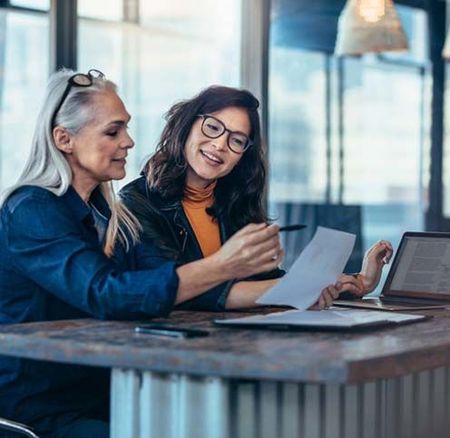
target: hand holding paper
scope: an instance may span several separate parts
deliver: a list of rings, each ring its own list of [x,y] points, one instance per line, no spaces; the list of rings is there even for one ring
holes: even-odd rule
[[[322,290],[327,286],[336,282],[343,270],[353,248],[356,236],[352,234],[322,227],[318,228],[313,238],[297,259],[287,274],[272,288],[259,298],[258,303],[272,305],[289,305],[304,311],[316,302]]]
[[[319,227],[313,239],[300,255],[287,274],[272,288],[265,293],[257,302],[263,304],[288,305],[295,307],[300,310],[292,310],[264,315],[254,315],[242,318],[214,321],[218,324],[234,327],[258,327],[297,328],[301,327],[327,329],[355,329],[361,327],[377,327],[390,324],[401,324],[428,319],[422,315],[409,315],[394,313],[368,311],[328,310],[323,312],[309,311],[304,311],[315,303],[325,287],[336,282],[340,276],[353,248],[356,235],[330,229]]]

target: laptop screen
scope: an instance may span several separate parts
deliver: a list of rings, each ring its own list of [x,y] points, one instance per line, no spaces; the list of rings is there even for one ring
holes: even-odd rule
[[[450,300],[450,233],[414,232],[407,232],[403,236],[393,262],[382,293],[385,296],[403,296],[446,300]]]

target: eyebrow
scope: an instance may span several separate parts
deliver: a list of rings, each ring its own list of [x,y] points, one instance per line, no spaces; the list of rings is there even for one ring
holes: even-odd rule
[[[112,126],[126,126],[129,122],[131,120],[131,116],[127,121],[123,120],[115,120],[110,122],[105,126],[106,128]]]

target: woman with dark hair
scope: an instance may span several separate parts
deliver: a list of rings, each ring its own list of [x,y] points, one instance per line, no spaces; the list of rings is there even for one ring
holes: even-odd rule
[[[221,86],[211,86],[193,98],[182,101],[171,107],[166,116],[167,123],[163,131],[155,153],[147,162],[140,177],[123,188],[120,193],[122,201],[139,221],[142,228],[140,250],[136,248],[129,253],[130,269],[155,267],[164,260],[174,260],[180,265],[212,256],[235,233],[244,233],[248,230],[267,227],[268,219],[264,207],[263,199],[265,191],[266,173],[265,152],[261,136],[258,110],[259,102],[249,91]],[[182,304],[186,308],[222,310],[226,308],[240,308],[254,306],[257,299],[269,288],[274,285],[283,272],[279,268],[248,278],[243,282],[238,272],[235,279],[225,282]],[[363,272],[356,276],[344,275],[336,285],[331,285],[323,290],[317,303],[319,308],[328,306],[341,290],[345,290],[361,295],[370,291],[378,284],[383,264],[388,261],[393,251],[389,242],[380,242],[370,249],[366,255]],[[281,261],[282,254],[282,249],[273,255],[273,259]],[[145,248],[151,249],[144,254],[139,251]]]

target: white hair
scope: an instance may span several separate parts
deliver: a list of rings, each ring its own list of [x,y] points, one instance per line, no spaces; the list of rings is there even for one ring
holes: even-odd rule
[[[85,87],[72,86],[63,104],[56,115],[55,122],[52,127],[52,119],[66,89],[69,78],[76,73],[68,69],[63,69],[50,76],[47,86],[45,99],[39,113],[33,137],[30,153],[24,168],[16,183],[3,192],[0,201],[0,207],[16,189],[26,185],[37,186],[48,190],[58,196],[64,195],[72,182],[72,171],[63,153],[56,146],[53,138],[53,126],[63,126],[71,135],[77,134],[93,117],[93,109],[92,100],[97,93],[108,91],[118,92],[114,83],[101,77],[93,79],[92,85]],[[135,243],[138,239],[140,226],[137,220],[132,214],[115,196],[111,182],[100,183],[100,189],[111,210],[111,218],[109,222],[104,249],[105,254],[111,257],[117,238],[128,250],[130,238]]]

